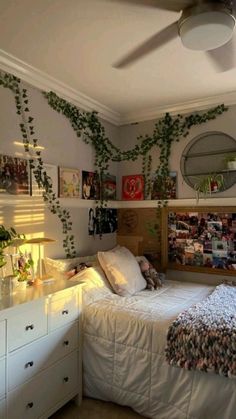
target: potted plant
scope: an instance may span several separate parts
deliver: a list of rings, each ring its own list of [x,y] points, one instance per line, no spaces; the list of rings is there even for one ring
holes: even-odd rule
[[[230,154],[225,157],[225,161],[227,165],[227,169],[230,170],[236,170],[236,154],[232,154],[234,153]]]
[[[201,195],[205,198],[213,193],[220,192],[224,186],[224,178],[223,174],[217,173],[211,173],[203,177],[197,178],[197,182],[193,185],[196,192],[197,203],[198,202]]]
[[[7,263],[5,258],[4,249],[8,247],[13,243],[14,239],[21,238],[22,238],[22,235],[17,234],[14,228],[10,227],[11,228],[7,229],[2,225],[0,225],[0,268],[3,268],[6,264]]]

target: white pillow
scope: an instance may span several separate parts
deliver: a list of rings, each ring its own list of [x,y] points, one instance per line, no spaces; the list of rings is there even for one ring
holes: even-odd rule
[[[63,259],[54,259],[47,257],[45,259],[46,274],[51,276],[57,280],[64,279],[68,279],[68,277],[65,273],[76,267],[81,263],[85,263],[91,266],[94,266],[98,264],[97,255],[93,255],[91,256],[86,256],[73,258]]]
[[[87,268],[72,277],[69,281],[83,283],[83,305],[87,305],[92,303],[98,300],[103,299],[112,295],[114,295],[109,283],[101,267],[98,265],[93,267]]]
[[[121,296],[130,296],[146,288],[146,282],[141,273],[139,265],[134,256],[127,248],[120,246],[109,251],[97,253],[98,259],[115,293]]]

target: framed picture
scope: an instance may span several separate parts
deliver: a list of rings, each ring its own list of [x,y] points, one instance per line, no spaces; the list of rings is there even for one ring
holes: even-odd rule
[[[58,167],[54,165],[48,164],[44,164],[44,168],[48,176],[51,178],[53,191],[57,197],[58,195]],[[42,196],[44,191],[43,187],[42,189],[39,188],[37,183],[32,169],[31,168],[30,175],[30,194],[33,196]]]
[[[116,176],[114,175],[108,174],[104,174],[102,182],[102,198],[105,200],[115,200],[116,198]]]
[[[122,179],[122,199],[125,200],[143,200],[144,198],[144,179],[142,175],[129,175],[127,176],[123,176]]]
[[[30,183],[29,168],[29,164],[28,160],[16,157],[13,157],[5,155],[0,155],[0,193],[6,194],[17,195],[22,194],[26,195],[30,193]]]
[[[161,195],[162,195],[161,191],[162,191],[164,187],[165,193],[166,194],[164,198],[167,199],[176,199],[177,195],[176,193],[177,187],[177,172],[170,172],[168,177],[166,179],[165,186],[161,183],[163,182],[162,177],[155,173],[153,175],[151,179],[151,199],[154,200],[158,200],[163,198]]]
[[[80,196],[80,171],[77,169],[63,168],[59,168],[59,197],[75,198],[79,198]]]
[[[82,171],[82,198],[84,199],[95,200],[99,199],[100,195],[100,191],[99,178],[97,173],[85,171]]]
[[[196,208],[170,208],[165,210],[165,217],[163,237],[165,246],[164,265],[172,269],[199,271],[215,274],[227,274],[236,275],[236,207],[198,207]]]
[[[117,211],[116,209],[106,208],[91,208],[89,209],[88,226],[88,234],[91,235],[101,235],[111,233],[113,233],[117,231]]]

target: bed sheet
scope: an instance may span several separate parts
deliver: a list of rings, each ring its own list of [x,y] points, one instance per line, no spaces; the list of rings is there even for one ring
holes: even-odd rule
[[[154,292],[143,291],[132,297],[120,297],[112,293],[107,293],[104,297],[85,306],[83,310],[83,359],[84,391],[87,396],[129,406],[145,417],[156,419],[236,419],[236,381],[223,377],[196,371],[188,371],[168,365],[165,358],[166,335],[169,326],[179,313],[205,298],[213,291],[213,287],[198,284],[170,281],[166,281],[163,287]]]

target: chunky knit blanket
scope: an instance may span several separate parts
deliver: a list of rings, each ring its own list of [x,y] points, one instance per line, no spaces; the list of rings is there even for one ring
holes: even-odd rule
[[[166,358],[169,364],[178,366],[183,368],[201,370],[207,372],[214,372],[221,375],[232,378],[236,378],[236,287],[222,284],[216,287],[212,294],[203,301],[190,308],[179,315],[169,328],[167,336]]]

